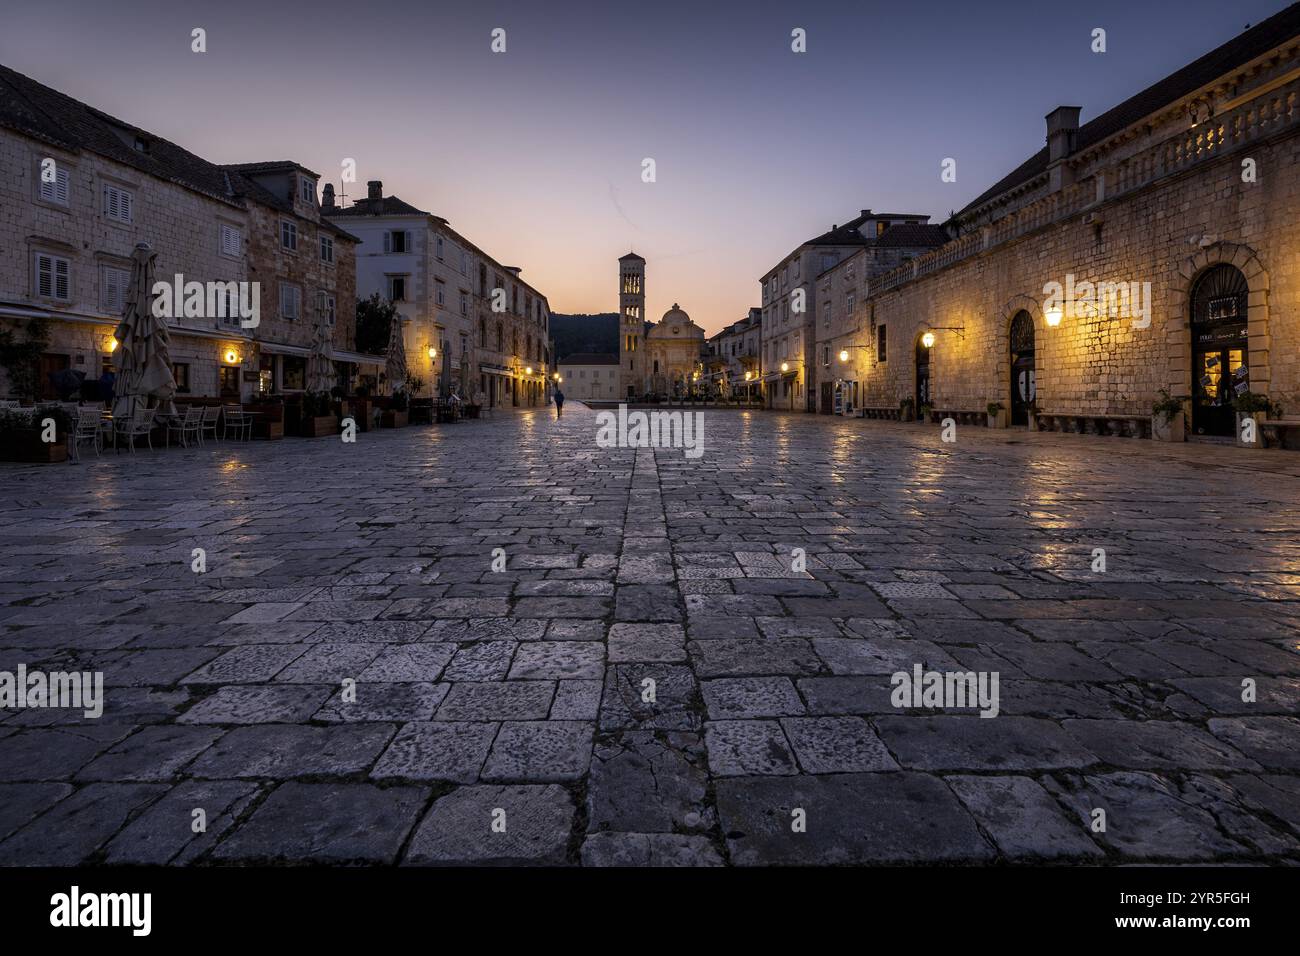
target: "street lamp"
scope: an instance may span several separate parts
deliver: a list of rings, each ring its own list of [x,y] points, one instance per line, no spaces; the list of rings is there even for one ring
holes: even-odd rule
[[[780,367],[781,372],[789,372],[789,362],[783,362]]]
[[[428,349],[428,355],[431,360],[436,359],[437,351],[435,347],[431,346]]]
[[[1062,309],[1058,306],[1053,306],[1045,311],[1044,316],[1046,324],[1050,327],[1056,327],[1060,324],[1063,314]]]
[[[932,348],[935,343],[935,334],[931,331],[927,331],[922,335],[921,340],[922,345],[927,349]]]
[[[849,358],[849,354],[847,349],[842,349],[838,354],[839,361],[843,362],[847,362]]]

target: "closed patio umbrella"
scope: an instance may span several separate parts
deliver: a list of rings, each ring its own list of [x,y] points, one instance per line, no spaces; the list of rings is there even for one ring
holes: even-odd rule
[[[113,335],[119,344],[115,352],[116,379],[113,412],[115,418],[129,417],[136,409],[148,407],[153,400],[159,417],[175,416],[176,412],[173,402],[176,388],[170,361],[168,328],[165,321],[155,316],[152,311],[155,252],[144,242],[137,244],[132,254],[132,271],[123,318]]]
[[[332,330],[325,321],[325,311],[322,305],[318,303],[317,310],[317,322],[312,349],[308,360],[307,377],[307,388],[311,391],[322,392],[329,391],[335,383],[336,377],[333,359],[332,342]]]
[[[402,329],[401,316],[394,316],[390,324],[390,339],[387,352],[386,365],[386,374],[391,391],[404,387],[408,372]]]

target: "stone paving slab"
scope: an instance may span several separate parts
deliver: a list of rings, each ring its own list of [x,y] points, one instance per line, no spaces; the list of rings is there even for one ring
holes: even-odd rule
[[[105,680],[102,718],[70,708],[0,706],[0,865],[317,863],[644,866],[1190,862],[1300,864],[1300,551],[1300,457],[1222,447],[968,428],[950,445],[931,427],[763,412],[705,411],[708,454],[594,447],[595,415],[577,402],[561,422],[539,409],[446,427],[372,431],[344,452],[325,441],[226,443],[91,460],[67,467],[4,465],[11,494],[0,502],[0,670],[99,671]],[[897,676],[998,677],[997,717],[942,697],[896,700]],[[207,550],[208,573],[189,570],[190,548]],[[86,506],[92,481],[116,494]],[[1091,570],[1095,547],[1107,549],[1107,572]],[[506,571],[492,570],[495,547],[507,551]],[[207,815],[206,833],[191,830],[195,810]]]

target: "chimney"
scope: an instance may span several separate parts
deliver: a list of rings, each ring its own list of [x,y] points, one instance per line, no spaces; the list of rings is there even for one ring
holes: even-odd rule
[[[1047,143],[1049,152],[1048,167],[1050,174],[1050,190],[1056,191],[1073,181],[1065,160],[1074,152],[1079,123],[1080,107],[1060,106],[1046,116],[1047,132]]]
[[[374,201],[382,200],[383,196],[382,187],[382,181],[376,180],[372,180],[367,182],[368,190],[368,199]]]
[[[334,211],[335,207],[335,195],[333,185],[328,182],[323,186],[321,208],[324,212]]]
[[[872,209],[862,209],[860,213],[860,218],[869,218],[872,214]]]

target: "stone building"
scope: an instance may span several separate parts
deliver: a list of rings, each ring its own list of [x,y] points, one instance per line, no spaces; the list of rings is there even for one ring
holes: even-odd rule
[[[638,398],[648,394],[666,397],[684,394],[699,383],[706,351],[704,333],[676,303],[664,315],[658,324],[645,321],[645,258],[631,252],[619,259],[619,345],[620,395],[625,398]]]
[[[721,395],[728,396],[757,394],[761,372],[760,366],[762,313],[761,308],[751,308],[745,318],[728,326],[708,340],[708,370],[712,380]]]
[[[857,344],[862,405],[897,408],[904,398],[942,410],[983,410],[990,401],[1009,407],[1012,420],[1088,426],[1086,416],[1149,416],[1161,389],[1182,400],[1192,436],[1232,435],[1235,424],[1229,400],[1244,391],[1266,395],[1293,416],[1300,411],[1300,268],[1295,257],[1300,245],[1300,7],[1292,6],[1080,127],[1078,107],[1059,107],[1047,116],[1046,145],[957,214],[958,238],[868,282],[869,296]]]
[[[261,322],[252,332],[253,346],[241,364],[243,371],[255,371],[259,393],[306,390],[307,365],[319,321],[332,330],[337,386],[350,390],[359,374],[377,375],[385,358],[355,353],[356,238],[322,218],[317,195],[318,175],[293,162],[267,162],[226,166],[248,210],[249,280],[259,282],[261,298]]]
[[[928,224],[929,216],[923,214],[877,213],[865,208],[859,216],[801,244],[762,277],[762,387],[768,408],[812,411],[815,407],[818,375],[815,363],[816,323],[820,307],[816,278],[846,257],[856,252],[897,224],[916,226]]]
[[[360,238],[357,256],[357,290],[362,299],[377,293],[395,304],[401,317],[410,373],[424,380],[424,394],[447,394],[454,390],[465,399],[480,397],[488,406],[545,404],[547,397],[549,307],[545,296],[519,277],[519,268],[502,265],[450,227],[448,220],[410,205],[394,195],[384,196],[381,181],[370,181],[366,197],[345,208],[336,206],[332,187],[326,186],[323,214]]]
[[[606,353],[574,353],[561,360],[557,367],[561,377],[560,388],[566,398],[587,401],[615,402],[625,395],[622,386],[620,363],[618,355]]]
[[[865,239],[862,248],[844,257],[816,278],[818,314],[814,332],[816,345],[813,378],[817,391],[817,412],[849,414],[858,406],[860,366],[865,357],[858,341],[867,305],[867,286],[871,279],[947,242],[949,236],[943,227],[931,224],[903,222],[889,225]]]
[[[40,363],[39,380],[50,396],[49,373],[65,369],[81,371],[91,380],[112,369],[113,333],[124,310],[132,249],[144,241],[155,251],[156,280],[221,284],[260,283],[259,325],[245,328],[234,310],[204,308],[168,319],[172,368],[179,395],[248,399],[269,387],[271,377],[258,371],[271,356],[305,356],[314,335],[313,304],[348,301],[353,285],[353,241],[317,219],[305,185],[314,176],[292,163],[239,167],[215,165],[147,131],[110,116],[13,71],[0,66],[0,155],[10,175],[0,179],[0,247],[15,253],[0,258],[0,318],[21,337],[25,320],[38,316],[50,319],[49,343]],[[336,326],[336,356],[359,363],[375,358],[354,354],[350,316]],[[278,310],[281,281],[299,288],[299,312],[294,319]],[[300,243],[296,253],[279,247],[283,223],[291,223]],[[322,235],[333,240],[332,262],[319,262]],[[9,393],[8,375],[1,372],[0,395]]]

